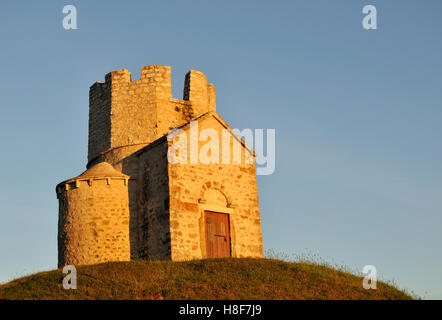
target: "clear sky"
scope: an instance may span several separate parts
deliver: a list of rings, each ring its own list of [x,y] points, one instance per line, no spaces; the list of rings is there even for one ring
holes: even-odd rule
[[[190,69],[202,70],[217,89],[217,111],[234,128],[276,128],[276,171],[272,176],[258,176],[264,247],[289,254],[310,252],[360,271],[364,265],[375,265],[380,275],[427,298],[442,298],[442,34],[442,1],[307,0],[301,1],[190,1],[2,1],[0,8],[0,132],[2,144],[0,162],[0,282],[28,273],[56,268],[57,259],[57,232],[58,204],[55,192],[56,183],[84,172],[87,159],[88,95],[89,86],[110,71],[127,68],[137,80],[142,65],[156,64],[172,66],[173,97],[181,99],[185,73]],[[378,30],[362,29],[362,6],[374,4],[378,12]],[[79,30],[64,30],[62,7],[68,4],[76,5]]]

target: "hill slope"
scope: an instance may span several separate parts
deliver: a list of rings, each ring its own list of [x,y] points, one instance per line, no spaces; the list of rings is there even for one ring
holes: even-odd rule
[[[77,271],[77,290],[64,290],[62,286],[63,273],[61,269],[39,273],[12,281],[0,286],[0,299],[412,299],[406,293],[382,282],[377,282],[377,290],[365,290],[362,286],[362,278],[354,275],[316,264],[287,262],[269,259],[211,259],[183,262],[158,261],[152,262],[137,261],[99,264],[91,266],[78,266]]]

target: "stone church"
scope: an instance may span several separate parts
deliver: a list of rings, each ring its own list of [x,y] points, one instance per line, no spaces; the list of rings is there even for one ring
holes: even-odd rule
[[[186,73],[183,100],[171,97],[171,71],[169,66],[150,65],[142,68],[140,79],[132,81],[130,72],[124,69],[108,73],[105,77],[105,82],[96,82],[89,89],[89,126],[87,170],[80,175],[57,184],[56,191],[59,202],[58,242],[58,266],[92,264],[111,261],[128,261],[136,259],[177,261],[184,260],[223,257],[263,257],[261,225],[255,169],[254,152],[229,126],[216,112],[215,89],[202,72],[192,70]],[[174,143],[169,134],[178,129],[190,138],[181,140],[187,149],[192,149],[192,125],[196,122],[199,130],[209,129],[228,141],[227,147],[219,145],[220,154],[216,155],[220,161],[175,163],[168,156]],[[222,161],[233,157],[231,149],[241,150],[240,161]],[[196,136],[196,148],[204,148],[204,139]]]

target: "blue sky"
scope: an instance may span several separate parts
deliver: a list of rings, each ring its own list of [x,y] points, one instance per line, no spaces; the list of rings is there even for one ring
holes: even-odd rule
[[[0,194],[0,282],[17,276],[56,267],[58,205],[54,188],[57,183],[84,171],[87,158],[88,87],[96,81],[103,81],[107,72],[123,68],[131,70],[133,79],[138,79],[142,65],[156,64],[172,66],[173,96],[181,99],[185,73],[190,69],[202,70],[217,89],[217,111],[233,128],[276,128],[276,171],[272,176],[258,176],[264,247],[289,254],[312,252],[324,258],[360,271],[364,265],[375,265],[380,275],[427,298],[442,298],[442,141],[442,25],[440,1],[306,0],[302,1],[20,1],[2,2],[0,13],[1,62],[0,83],[0,132],[2,139]],[[374,4],[378,12],[378,30],[362,29],[362,6]],[[78,30],[64,30],[62,7],[68,4],[74,4],[78,11]]]

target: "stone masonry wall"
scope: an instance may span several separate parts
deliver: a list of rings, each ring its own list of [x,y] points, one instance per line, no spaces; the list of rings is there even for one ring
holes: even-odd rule
[[[60,201],[59,214],[58,253],[58,266],[71,265],[93,264],[111,261],[130,261],[129,224],[129,214],[127,182],[123,179],[114,179],[87,180],[79,180],[70,182],[62,186],[63,190],[58,190],[58,196]]]
[[[159,144],[140,154],[140,169],[139,178],[140,183],[139,198],[139,228],[140,248],[139,257],[151,260],[166,259],[170,259],[171,255],[170,238],[169,211],[169,181],[167,161],[167,143]]]
[[[90,160],[101,152],[110,149],[111,121],[111,82],[104,83],[100,82],[97,82],[90,87],[89,96],[89,119],[88,152],[88,159]]]

